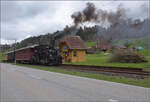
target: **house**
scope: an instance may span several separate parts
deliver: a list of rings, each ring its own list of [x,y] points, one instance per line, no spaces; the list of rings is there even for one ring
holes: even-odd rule
[[[112,45],[110,43],[106,42],[97,42],[95,47],[96,51],[104,51],[104,52],[111,49],[112,47]]]
[[[127,47],[121,44],[120,44],[113,46],[117,49],[127,49]]]
[[[88,47],[86,53],[87,54],[94,54],[95,53],[95,49],[92,47]]]
[[[65,37],[61,39],[59,44],[60,50],[61,55],[63,59],[63,62],[82,62],[86,60],[86,52],[87,48],[86,45],[85,45],[83,40],[78,36],[65,36]]]

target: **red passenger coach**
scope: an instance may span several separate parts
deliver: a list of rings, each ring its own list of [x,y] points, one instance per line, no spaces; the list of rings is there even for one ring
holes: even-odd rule
[[[16,56],[16,61],[19,62],[25,63],[26,62],[27,63],[28,61],[28,63],[32,62],[32,59],[34,55],[34,48],[36,45],[32,46],[26,47],[16,50],[16,54],[15,58]]]

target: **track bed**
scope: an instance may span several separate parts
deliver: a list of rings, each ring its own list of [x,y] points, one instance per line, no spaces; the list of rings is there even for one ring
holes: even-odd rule
[[[54,68],[58,68],[62,69],[71,70],[83,72],[93,73],[100,74],[105,74],[110,75],[114,76],[112,75],[119,76],[130,77],[135,78],[142,79],[150,76],[150,72],[149,71],[145,71],[141,68],[131,68],[117,67],[113,67],[99,66],[83,65],[75,65],[64,64],[57,66],[53,66]]]

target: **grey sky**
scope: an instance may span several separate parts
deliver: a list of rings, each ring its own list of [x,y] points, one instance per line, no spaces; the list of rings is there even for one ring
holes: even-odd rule
[[[71,14],[77,11],[83,10],[86,5],[87,1],[48,1],[3,1],[1,4],[1,42],[2,44],[7,43],[14,43],[13,39],[17,39],[17,41],[20,41],[30,36],[34,36],[47,33],[49,32],[51,33],[57,30],[62,30],[66,25],[70,25],[69,26],[73,24],[73,20],[71,18]],[[144,18],[148,17],[148,12],[149,2],[147,1],[92,1],[96,6],[98,8],[104,9],[108,11],[112,11],[116,9],[120,4],[126,9],[128,17],[145,19]]]

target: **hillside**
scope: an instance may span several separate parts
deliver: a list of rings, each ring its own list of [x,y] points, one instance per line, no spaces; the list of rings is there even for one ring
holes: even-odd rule
[[[122,45],[126,43],[127,42],[131,44],[131,46],[141,46],[147,49],[150,49],[150,45],[149,41],[150,39],[150,35],[147,36],[138,38],[131,38],[119,40],[114,42],[115,44],[119,44]]]

